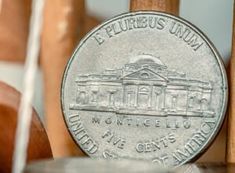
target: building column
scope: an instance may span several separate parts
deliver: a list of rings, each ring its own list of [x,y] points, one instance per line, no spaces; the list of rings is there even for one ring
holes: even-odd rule
[[[161,109],[163,109],[164,111],[165,107],[166,93],[166,87],[165,87],[163,88],[162,89],[162,105]]]
[[[171,108],[172,110],[176,110],[177,105],[175,104],[177,104],[178,94],[174,94],[173,96],[172,94],[172,104]]]
[[[125,99],[126,95],[126,85],[124,83],[122,87],[123,87],[123,91],[122,98],[123,96],[122,101],[122,107],[125,108],[126,106],[126,97]]]
[[[153,85],[150,85],[149,97],[147,98],[149,99],[148,102],[148,108],[152,108],[152,97],[153,89]]]
[[[187,94],[186,107],[186,116],[188,114],[187,111],[188,113],[189,105],[189,87],[187,85]]]
[[[160,102],[159,98],[160,100],[160,96],[163,92],[161,87],[161,91],[157,91],[153,92],[156,94],[154,94],[155,102],[155,106],[154,104],[155,110],[159,110],[160,106]]]
[[[139,85],[136,86],[136,90],[135,103],[135,107],[137,108],[138,107],[138,103],[139,91]]]
[[[113,92],[109,92],[109,107],[112,107],[114,103],[113,104],[113,99],[114,93]]]

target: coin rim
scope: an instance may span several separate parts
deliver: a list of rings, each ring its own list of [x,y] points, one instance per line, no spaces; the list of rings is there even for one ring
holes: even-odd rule
[[[196,152],[187,159],[176,166],[179,166],[192,161],[196,159],[206,151],[216,138],[216,137],[221,129],[224,122],[227,109],[228,99],[228,83],[227,76],[223,60],[222,60],[221,56],[214,45],[206,35],[196,26],[182,17],[176,16],[173,15],[168,13],[155,11],[147,11],[143,10],[141,11],[133,12],[129,12],[118,15],[106,21],[99,25],[94,28],[83,37],[80,41],[72,55],[68,61],[65,68],[62,79],[60,96],[61,106],[63,117],[68,131],[72,138],[76,144],[81,150],[84,153],[88,156],[93,158],[100,157],[91,155],[85,150],[80,145],[79,141],[76,140],[72,132],[70,131],[69,124],[66,119],[65,105],[63,99],[64,101],[64,87],[66,82],[67,76],[70,66],[74,60],[75,56],[79,50],[88,39],[96,32],[106,25],[116,20],[126,17],[134,16],[139,15],[155,15],[170,18],[181,23],[182,23],[191,29],[195,32],[204,40],[207,45],[211,50],[220,68],[221,78],[222,76],[222,80],[224,83],[224,87],[222,84],[223,95],[223,99],[221,111],[222,115],[219,117],[213,132],[210,133],[212,134],[208,137],[206,142],[200,147],[200,151]]]

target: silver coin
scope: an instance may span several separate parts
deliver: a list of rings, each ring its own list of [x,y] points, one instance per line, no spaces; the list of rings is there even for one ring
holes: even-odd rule
[[[50,160],[39,161],[31,163],[26,167],[24,172],[27,173],[78,173],[76,172],[85,173],[94,173],[92,172],[99,173],[121,173],[119,172],[128,173],[169,173],[173,171],[171,171],[154,164],[148,163],[150,162],[135,160],[122,160],[116,161],[100,159],[77,158],[68,158],[64,159],[60,159]]]
[[[62,107],[66,123],[71,134],[78,145],[91,157],[101,157],[109,159],[128,158],[143,159],[169,166],[176,166],[193,160],[208,147],[215,137],[219,130],[223,121],[227,104],[227,79],[223,64],[219,55],[210,41],[200,30],[188,22],[178,17],[162,13],[152,12],[134,12],[118,16],[102,24],[89,33],[80,43],[67,65],[63,79],[61,95]]]

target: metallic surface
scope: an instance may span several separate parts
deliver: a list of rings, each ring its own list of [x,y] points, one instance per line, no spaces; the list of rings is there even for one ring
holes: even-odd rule
[[[76,172],[83,173],[90,173],[94,172],[99,173],[121,173],[119,172],[128,173],[170,173],[165,168],[161,168],[158,166],[154,164],[152,164],[148,162],[132,160],[110,161],[102,159],[94,160],[95,159],[81,158],[67,158],[65,159],[47,160],[33,163],[29,164],[26,168],[24,172],[27,173],[78,173]]]
[[[222,124],[227,104],[227,79],[223,64],[219,55],[211,43],[195,26],[180,18],[163,13],[151,12],[135,12],[118,16],[104,23],[93,30],[81,41],[66,68],[63,79],[61,97],[63,113],[68,128],[75,141],[90,157],[101,157],[109,159],[126,158],[131,158],[148,160],[168,166],[177,166],[194,159],[208,147],[215,137]]]
[[[233,173],[235,169],[235,165],[233,164],[227,164],[227,165],[223,163],[202,163],[204,164],[198,163],[200,164],[187,164],[179,167],[175,169],[174,170],[175,173]]]
[[[64,159],[46,160],[41,161],[33,162],[26,166],[24,173],[75,173],[79,172],[84,173],[88,172],[107,173],[114,172],[136,173],[140,172],[151,173],[151,172],[156,173],[166,173],[164,172],[170,173],[172,172],[179,173],[233,173],[235,169],[235,164],[230,164],[226,165],[222,163],[215,163],[193,164],[188,164],[172,169],[162,168],[154,164],[152,164],[143,161],[129,160],[114,161],[108,160],[97,159],[97,160],[85,158],[68,158]]]

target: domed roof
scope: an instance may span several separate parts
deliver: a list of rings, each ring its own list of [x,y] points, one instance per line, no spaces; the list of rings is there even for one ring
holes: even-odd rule
[[[131,57],[130,63],[146,64],[157,64],[161,66],[165,66],[165,64],[158,58],[151,55],[142,54],[144,55],[139,55],[132,58]]]

